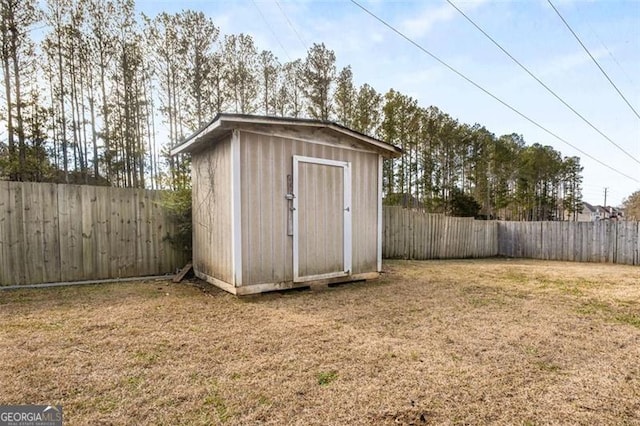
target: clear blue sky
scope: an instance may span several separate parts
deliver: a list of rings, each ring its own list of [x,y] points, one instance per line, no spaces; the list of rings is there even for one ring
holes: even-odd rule
[[[497,135],[512,133],[522,134],[527,142],[553,146],[567,156],[580,155],[584,171],[584,199],[594,204],[604,203],[604,187],[608,188],[607,204],[619,205],[622,199],[640,188],[640,165],[620,151],[569,111],[510,60],[444,0],[412,1],[362,1],[363,5],[479,84],[557,134],[603,162],[636,179],[625,178],[593,161],[539,129],[460,78],[373,19],[349,1],[240,0],[236,1],[139,1],[137,9],[152,16],[160,11],[177,12],[186,8],[204,11],[225,34],[244,32],[253,36],[259,49],[270,49],[282,62],[305,57],[307,47],[316,42],[323,42],[336,53],[338,67],[351,64],[356,84],[369,83],[381,93],[393,88],[413,97],[423,106],[435,105],[464,123],[479,123]],[[550,87],[610,138],[640,161],[640,121],[609,84],[545,0],[499,1],[453,0],[455,4]],[[551,0],[636,110],[640,112],[640,0],[610,0],[590,1]]]

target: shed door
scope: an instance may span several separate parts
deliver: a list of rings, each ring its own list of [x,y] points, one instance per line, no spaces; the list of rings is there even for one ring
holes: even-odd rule
[[[351,271],[351,182],[350,163],[332,160],[299,156],[293,156],[293,257],[294,281],[301,282],[349,275]]]

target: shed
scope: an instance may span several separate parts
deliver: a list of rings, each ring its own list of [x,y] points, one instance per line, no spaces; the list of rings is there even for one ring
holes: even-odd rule
[[[383,159],[401,155],[399,148],[332,122],[315,120],[232,114],[218,114],[211,122],[172,149],[171,154],[192,153],[193,265],[196,276],[234,294],[241,295],[306,286],[313,282],[334,283],[374,278],[381,272],[382,248],[382,181]]]

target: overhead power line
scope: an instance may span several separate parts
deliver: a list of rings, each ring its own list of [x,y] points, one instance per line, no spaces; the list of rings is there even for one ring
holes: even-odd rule
[[[349,0],[355,5],[382,24],[430,57],[478,89],[529,122],[550,135],[581,153],[592,160],[618,174],[640,184],[639,180],[616,169],[584,151],[540,124],[517,109],[501,99],[438,57],[413,40],[359,3],[355,0]]]
[[[269,29],[277,42],[289,60],[290,62],[291,58],[287,50],[281,42],[278,36],[271,25],[270,24],[267,20],[265,16],[260,9],[255,1],[256,0],[252,0],[252,2],[254,6]]]
[[[611,51],[605,44],[602,38],[594,28],[587,20],[586,23],[589,28],[591,32],[600,43],[602,47],[606,50],[610,58],[615,62],[619,69],[623,72],[627,79],[632,85],[635,84],[633,80],[627,71],[618,60]],[[577,10],[580,11],[580,7],[576,6]]]
[[[278,7],[285,18],[289,26],[293,31],[296,35],[301,44],[305,50],[305,51],[309,50],[307,45],[300,34],[295,27],[288,17],[286,13],[278,0],[275,1]]]
[[[594,130],[612,144],[634,161],[640,165],[640,161],[605,134],[580,113],[576,110],[535,75],[524,65],[504,48],[492,37],[450,0],[446,0],[449,4],[496,46],[531,77],[535,80],[559,101],[581,119]]]
[[[592,60],[601,72],[609,82],[619,95],[638,118],[640,120],[640,115],[631,104],[618,88],[612,80],[584,44],[579,37],[557,9],[550,0],[547,0],[550,5],[565,25]]]

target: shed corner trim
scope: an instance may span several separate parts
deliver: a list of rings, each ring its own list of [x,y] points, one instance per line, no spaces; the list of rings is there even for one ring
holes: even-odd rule
[[[240,139],[238,130],[233,130],[231,138],[231,185],[232,203],[231,208],[232,212],[231,216],[232,230],[232,260],[233,282],[234,286],[238,287],[242,286],[242,225],[241,198],[241,166]]]

